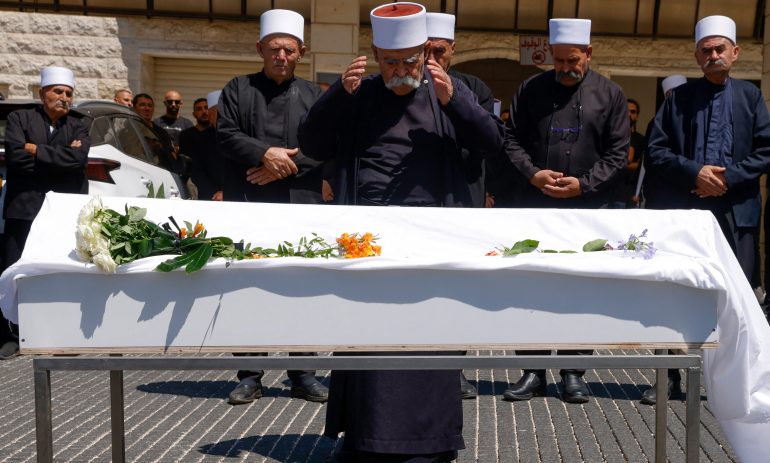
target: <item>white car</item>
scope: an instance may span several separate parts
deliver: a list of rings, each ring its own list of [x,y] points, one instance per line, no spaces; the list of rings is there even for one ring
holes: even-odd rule
[[[90,127],[91,146],[88,156],[87,174],[89,181],[89,193],[94,195],[132,197],[158,197],[187,199],[189,196],[185,185],[180,176],[181,172],[173,172],[162,166],[164,157],[171,148],[163,143],[132,109],[108,101],[85,101],[74,105],[71,114],[82,118]],[[30,100],[0,101],[0,180],[4,181],[0,197],[0,213],[5,191],[5,172],[4,137],[7,114],[14,110],[33,107],[41,102]],[[0,232],[2,232],[2,222],[0,218]]]

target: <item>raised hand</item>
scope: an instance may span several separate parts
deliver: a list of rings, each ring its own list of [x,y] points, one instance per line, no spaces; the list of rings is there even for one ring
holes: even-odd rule
[[[454,91],[451,79],[444,69],[433,59],[427,59],[427,67],[433,79],[433,83],[436,95],[442,105],[447,105],[452,97]]]
[[[353,60],[341,77],[343,87],[349,94],[353,94],[359,88],[362,79],[365,73],[365,71],[367,60],[366,56],[359,56]]]

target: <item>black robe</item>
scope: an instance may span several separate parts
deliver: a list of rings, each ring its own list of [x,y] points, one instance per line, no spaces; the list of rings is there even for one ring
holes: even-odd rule
[[[217,133],[220,152],[228,161],[224,195],[226,200],[269,202],[320,203],[322,182],[320,162],[307,158],[301,151],[293,159],[299,170],[296,175],[261,186],[246,181],[246,170],[252,166],[259,166],[263,156],[269,147],[276,146],[287,148],[295,148],[299,146],[297,139],[297,128],[301,119],[323,92],[316,84],[295,77],[280,85],[265,76],[264,72],[234,78],[223,89],[219,106]],[[280,140],[268,140],[267,134],[274,132],[268,113],[268,106],[273,98],[286,98],[287,102],[281,123],[283,133]]]
[[[89,128],[82,120],[71,115],[67,115],[59,119],[53,132],[49,130],[50,120],[41,107],[30,109],[14,111],[8,117],[5,139],[5,152],[8,182],[4,205],[4,217],[10,219],[33,220],[42,206],[46,192],[51,191],[63,193],[88,193],[88,182],[86,174],[87,159],[90,146]],[[37,153],[34,157],[24,150],[25,143],[37,144]],[[81,144],[79,148],[69,147],[74,140],[80,140]]]
[[[618,85],[595,72],[588,70],[580,83],[572,87],[563,86],[555,80],[555,71],[551,70],[532,77],[523,83],[512,100],[511,113],[506,132],[505,151],[508,158],[520,175],[515,205],[525,207],[593,208],[605,206],[610,200],[622,172],[626,168],[630,134],[626,97]],[[547,196],[529,183],[529,179],[542,169],[549,169],[579,179],[582,195],[567,199],[558,199]]]
[[[458,370],[444,371],[333,371],[324,435],[336,439],[340,432],[345,432],[344,450],[390,454],[414,455],[453,452],[464,447],[462,432],[462,411]],[[385,118],[391,118],[397,124],[406,123],[399,115],[378,113],[380,105],[389,96],[380,75],[364,79],[355,95],[348,94],[338,80],[310,111],[299,129],[300,146],[307,156],[325,159],[331,154],[336,154],[340,171],[336,178],[335,199],[348,204],[360,204],[357,188],[359,182],[358,169],[360,157],[370,151],[367,140],[379,140],[371,128],[383,129]],[[424,118],[433,122],[432,126],[415,127],[409,133],[414,147],[423,146],[430,156],[440,153],[437,172],[424,172],[425,176],[434,176],[429,183],[434,186],[437,180],[443,185],[442,204],[446,206],[471,206],[468,184],[464,172],[461,152],[463,148],[485,152],[496,152],[502,146],[502,124],[477,104],[476,99],[465,85],[453,78],[454,94],[447,107],[441,107],[436,99],[430,77],[426,76],[423,91],[428,91],[430,109],[425,109]],[[410,142],[399,139],[399,147]],[[409,155],[419,156],[421,152],[413,151]],[[397,180],[398,168],[392,173]],[[431,145],[422,144],[430,139]]]
[[[484,153],[473,152],[464,149],[463,154],[466,176],[470,185],[471,194],[474,207],[484,207],[486,198],[484,158]],[[450,68],[448,74],[459,79],[471,90],[476,97],[479,105],[490,113],[494,113],[494,97],[490,88],[479,78],[473,75],[462,73]]]
[[[198,189],[198,200],[211,200],[215,193],[223,190],[225,174],[225,165],[222,158],[217,152],[216,129],[212,126],[200,131],[195,126],[182,131],[179,138],[180,148],[180,153],[189,156],[191,160],[190,174],[191,179]]]

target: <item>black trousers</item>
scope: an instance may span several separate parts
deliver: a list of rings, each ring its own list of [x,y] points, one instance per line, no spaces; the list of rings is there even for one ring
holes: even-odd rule
[[[287,370],[287,375],[293,384],[298,384],[301,377],[306,375],[315,376],[315,370]],[[264,370],[239,370],[237,373],[238,380],[240,381],[248,377],[256,377],[257,380],[261,380],[264,375]],[[267,353],[261,352],[259,353],[233,353],[234,356],[267,356]],[[316,356],[317,354],[313,352],[312,353],[304,352],[291,352],[288,356]]]
[[[10,219],[6,219],[1,249],[2,255],[0,258],[2,260],[0,273],[4,272],[6,269],[18,261],[23,251],[32,224],[32,220]],[[0,311],[0,345],[9,341],[14,341],[18,339],[18,326],[8,321]]]

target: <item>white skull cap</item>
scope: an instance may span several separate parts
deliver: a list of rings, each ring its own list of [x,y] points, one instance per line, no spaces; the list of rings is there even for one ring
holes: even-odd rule
[[[67,68],[53,66],[51,67],[46,67],[41,69],[40,79],[40,84],[41,88],[47,87],[53,85],[65,85],[75,89],[75,80],[73,71]]]
[[[421,4],[406,2],[400,2],[383,5],[375,8],[370,12],[373,34],[373,45],[381,49],[394,50],[399,50],[413,48],[424,44],[428,38],[427,31],[426,10]]]
[[[564,44],[585,46],[591,44],[591,20],[587,19],[563,18],[557,18],[549,20],[549,39],[550,45],[555,45]]]
[[[278,34],[288,34],[298,39],[300,43],[304,43],[304,19],[302,15],[292,10],[280,9],[273,9],[263,13],[260,17],[260,42],[269,35]]]

